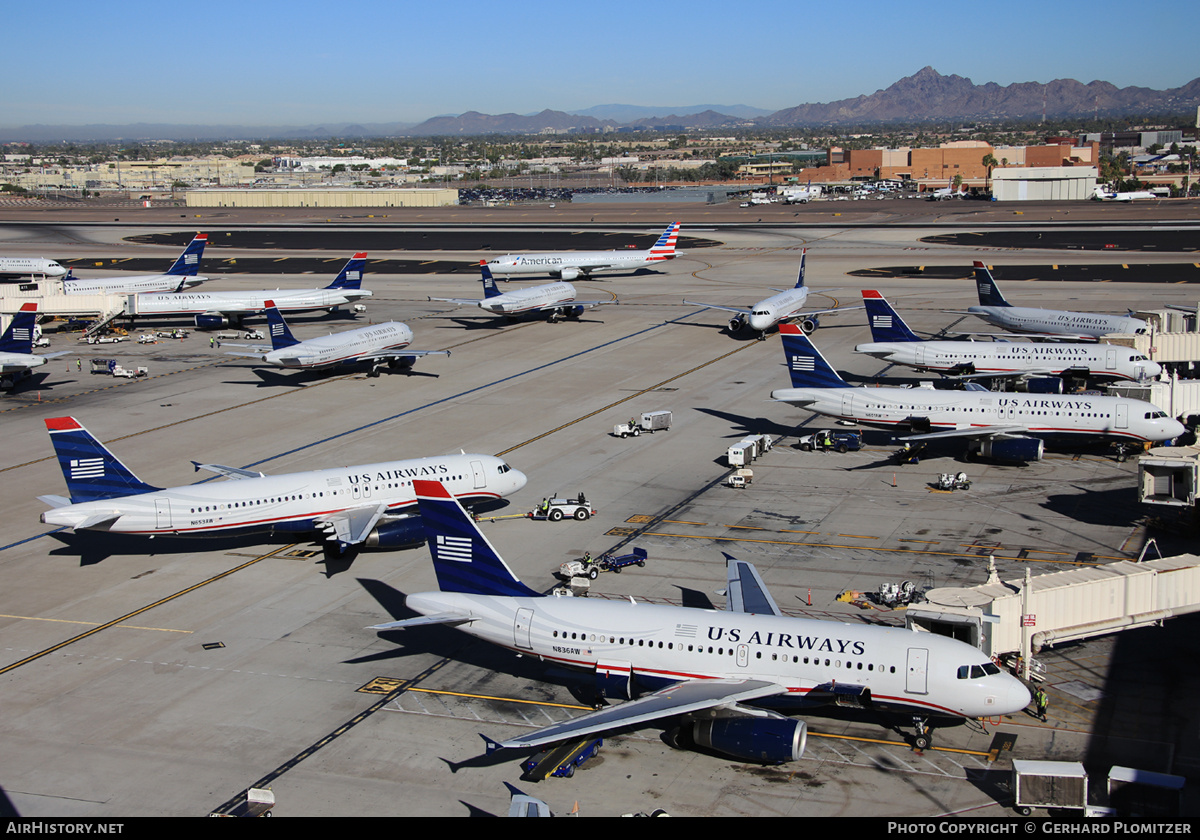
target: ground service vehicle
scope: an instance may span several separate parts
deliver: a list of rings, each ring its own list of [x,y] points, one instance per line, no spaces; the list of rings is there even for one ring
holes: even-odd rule
[[[817,432],[800,438],[797,446],[803,451],[812,451],[816,449],[827,451],[831,449],[841,453],[849,451],[857,451],[861,449],[861,435],[856,432],[838,432],[830,430],[821,430]]]
[[[644,432],[654,432],[660,430],[669,430],[672,422],[672,412],[663,410],[642,413],[640,417],[631,418],[629,422],[615,425],[613,429],[613,435],[621,437],[638,436]]]
[[[579,521],[584,521],[596,514],[597,510],[591,507],[581,491],[575,499],[557,498],[544,498],[541,504],[529,514],[530,518],[538,520],[560,521],[566,518],[572,518]]]
[[[587,556],[580,560],[570,561],[561,565],[559,571],[560,576],[567,578],[578,577],[586,577],[594,581],[598,576],[599,572],[606,571],[620,573],[621,569],[627,566],[634,565],[644,567],[648,555],[645,549],[639,548],[634,548],[631,553],[614,557],[610,554],[606,554],[594,560]]]

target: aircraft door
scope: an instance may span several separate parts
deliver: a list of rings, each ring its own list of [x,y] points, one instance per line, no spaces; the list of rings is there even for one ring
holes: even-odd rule
[[[906,693],[913,694],[928,694],[927,684],[928,650],[919,648],[909,648],[907,659]]]
[[[1116,429],[1129,429],[1128,404],[1124,403],[1118,403],[1116,407]]]
[[[842,400],[842,409],[841,413],[843,417],[850,418],[854,418],[853,398],[853,394],[844,392]],[[847,392],[854,390],[848,388],[844,390]]]
[[[482,462],[478,460],[472,460],[470,464],[474,481],[474,489],[483,489],[486,485],[486,481]]]
[[[748,663],[748,646],[744,644],[739,644],[736,649],[736,663],[738,667],[743,668],[747,667]]]
[[[1106,350],[1106,370],[1111,371],[1115,370],[1117,362],[1116,357],[1116,348],[1110,348]]]
[[[527,649],[531,649],[532,645],[530,636],[533,616],[533,609],[522,608],[517,610],[514,621],[514,643],[518,648]]]
[[[171,527],[172,523],[170,504],[169,499],[155,498],[156,529],[167,529]]]
[[[915,360],[918,365],[923,365],[925,362],[926,348],[921,343],[917,343],[915,356]]]

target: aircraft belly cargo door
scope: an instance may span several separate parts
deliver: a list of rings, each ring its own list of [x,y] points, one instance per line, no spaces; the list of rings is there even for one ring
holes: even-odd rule
[[[530,637],[531,627],[533,615],[533,609],[522,608],[517,610],[514,621],[514,643],[518,648],[529,649],[532,647]]]
[[[906,693],[913,694],[927,694],[927,680],[928,650],[920,648],[909,648],[907,654],[907,662]]]

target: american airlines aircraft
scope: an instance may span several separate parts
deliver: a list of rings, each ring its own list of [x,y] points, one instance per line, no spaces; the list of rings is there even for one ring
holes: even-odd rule
[[[32,353],[33,336],[36,323],[37,304],[33,302],[23,303],[20,310],[12,319],[8,327],[0,337],[0,374],[5,382],[9,383],[29,372],[33,368],[44,365],[50,359],[67,354],[69,351],[43,355],[36,355]]]
[[[63,282],[64,293],[72,295],[93,294],[134,294],[144,292],[177,292],[204,282],[209,278],[198,276],[198,271],[207,239],[207,234],[197,234],[182,253],[164,274],[132,276],[87,280],[75,278],[72,271]]]
[[[192,464],[232,479],[163,489],[144,483],[71,416],[45,420],[71,498],[40,496],[52,509],[41,514],[42,523],[75,529],[144,535],[199,537],[260,534],[322,540],[336,554],[355,546],[394,548],[419,544],[424,536],[416,513],[413,481],[422,478],[437,482],[451,495],[469,505],[499,499],[522,489],[527,477],[495,456],[465,453],[269,476],[259,472],[217,465]]]
[[[11,277],[32,277],[36,276],[53,277],[62,277],[68,273],[68,269],[53,260],[42,258],[10,257],[0,257],[0,275]]]
[[[522,316],[545,313],[551,323],[565,318],[576,319],[587,309],[619,301],[613,300],[579,301],[575,287],[568,282],[557,282],[504,293],[498,290],[488,264],[481,260],[480,266],[485,297],[481,299],[462,299],[429,297],[430,301],[450,302],[460,306],[469,305],[477,306],[482,310],[514,319]]]
[[[488,261],[488,265],[494,274],[506,277],[515,275],[546,274],[565,280],[572,280],[582,275],[586,277],[598,271],[634,270],[640,268],[654,267],[658,263],[682,256],[682,252],[676,252],[676,244],[680,223],[676,222],[669,226],[649,250],[616,250],[593,252],[565,252],[516,255],[510,254]]]
[[[974,272],[980,305],[968,307],[967,312],[1001,328],[1017,332],[1088,339],[1116,333],[1128,334],[1145,333],[1149,327],[1145,321],[1134,317],[1019,307],[1012,307],[1000,292],[988,268],[980,261],[974,261]]]
[[[965,391],[891,387],[852,387],[844,381],[797,326],[784,324],[779,328],[793,387],[772,391],[771,399],[792,404],[815,413],[877,427],[915,432],[904,441],[921,441],[945,438],[975,439],[982,456],[1015,461],[1041,460],[1044,438],[1130,442],[1164,442],[1183,434],[1184,426],[1150,403],[1122,397],[1016,394],[987,391],[972,383]]]
[[[256,347],[252,345],[225,344],[231,346],[255,348],[251,351],[232,351],[229,355],[257,358],[270,365],[295,369],[322,369],[366,363],[371,365],[370,376],[379,376],[379,367],[386,365],[399,369],[410,369],[418,357],[430,355],[450,355],[450,351],[406,351],[414,336],[408,325],[398,322],[390,322],[358,328],[302,341],[295,338],[273,301],[267,300],[266,313],[272,343],[270,347]]]
[[[214,329],[240,324],[245,316],[260,313],[266,309],[266,302],[271,299],[281,312],[331,311],[371,295],[370,291],[361,288],[362,275],[367,255],[364,251],[353,256],[329,286],[318,289],[283,289],[252,291],[151,293],[130,295],[127,313],[133,317],[171,317],[194,316],[196,326],[202,329]]]
[[[805,333],[811,333],[819,327],[819,315],[847,311],[858,307],[825,309],[802,312],[810,291],[805,282],[805,263],[807,248],[802,253],[797,281],[793,288],[785,290],[776,289],[777,294],[759,302],[750,309],[684,300],[685,304],[705,307],[737,313],[729,322],[728,328],[731,333],[737,332],[747,326],[758,332],[760,340],[765,339],[767,330],[790,318],[801,318],[800,324]]]
[[[924,341],[914,333],[878,291],[864,289],[862,293],[874,342],[855,346],[855,351],[892,363],[960,378],[1056,377],[1069,376],[1143,381],[1160,375],[1162,367],[1136,350],[1122,346],[1100,343],[1093,344],[992,341]]]
[[[1003,672],[975,647],[947,637],[903,629],[791,617],[781,613],[754,566],[727,556],[727,603],[724,611],[628,601],[547,597],[522,584],[444,484],[417,479],[414,486],[440,591],[408,594],[404,604],[421,616],[370,627],[381,632],[431,624],[449,624],[472,636],[541,661],[594,673],[597,693],[629,701],[489,745],[493,748],[531,748],[667,719],[683,718],[671,739],[679,746],[695,743],[744,761],[775,764],[798,759],[806,746],[806,725],[764,707],[794,710],[832,703],[911,714],[917,726],[916,746],[927,749],[932,739],[926,723],[930,717],[967,718],[1012,714],[1026,707],[1031,694],[1019,680]]]

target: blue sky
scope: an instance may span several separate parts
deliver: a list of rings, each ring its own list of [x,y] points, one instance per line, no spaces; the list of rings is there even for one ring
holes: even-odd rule
[[[45,7],[23,1],[5,9],[5,40],[0,56],[0,125],[164,122],[302,125],[337,122],[417,122],[435,115],[473,110],[489,113],[571,110],[612,103],[647,105],[747,104],[772,110],[869,94],[929,65],[941,73],[1001,84],[1069,78],[1157,88],[1177,87],[1200,75],[1194,32],[1176,23],[1194,20],[1194,6],[1173,0],[1142,7],[1105,0],[1079,5],[1018,1],[993,5],[935,0],[901,3],[866,0],[846,7],[766,0],[744,5],[706,0],[676,3],[479,2],[464,0],[418,3],[212,0],[196,4],[60,0]]]

